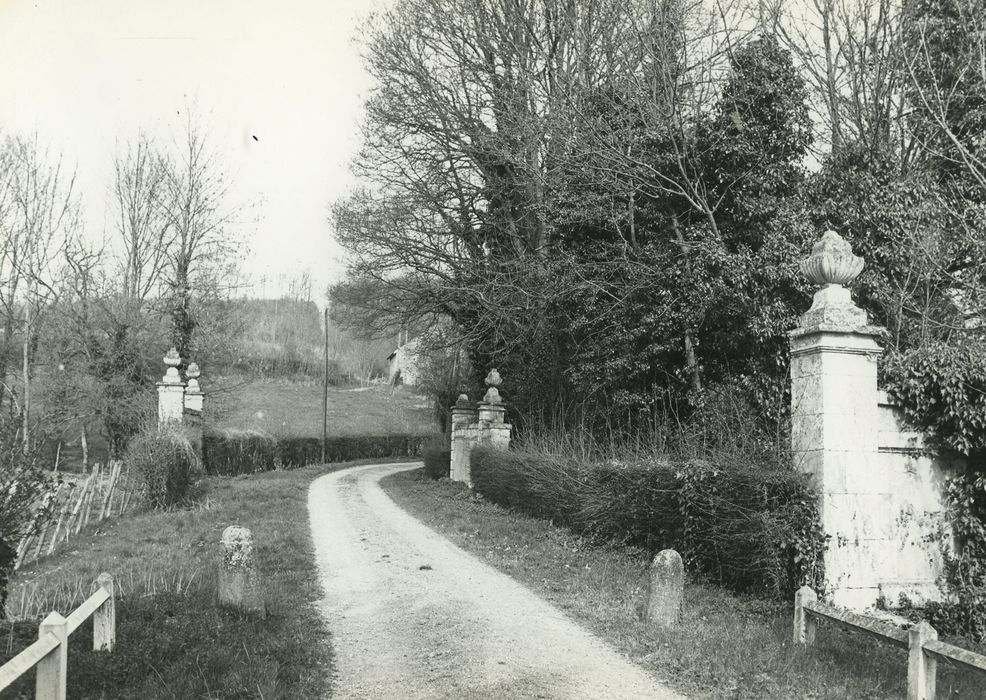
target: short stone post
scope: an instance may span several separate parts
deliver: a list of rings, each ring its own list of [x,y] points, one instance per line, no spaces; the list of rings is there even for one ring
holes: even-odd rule
[[[182,424],[184,409],[184,398],[185,386],[180,377],[177,368],[182,360],[173,346],[164,357],[164,364],[168,367],[162,379],[157,385],[159,395],[158,414],[158,422],[160,428],[173,423]]]
[[[934,700],[936,693],[936,682],[937,660],[931,655],[924,652],[923,648],[924,644],[930,641],[937,641],[938,637],[937,631],[925,620],[909,628],[908,635],[909,646],[908,656],[907,700]]]
[[[229,526],[223,532],[221,541],[222,548],[219,577],[219,604],[234,607],[266,617],[266,607],[259,573],[256,567],[253,538],[250,529],[238,526]]]
[[[39,639],[43,639],[47,634],[53,634],[59,641],[59,645],[40,661],[36,664],[36,698],[43,698],[47,700],[65,700],[67,695],[67,679],[68,633],[67,619],[56,612],[52,612],[44,620],[39,627]]]
[[[109,573],[104,572],[99,575],[94,584],[94,588],[102,588],[108,593],[109,597],[93,614],[93,651],[113,651],[115,644],[115,590],[113,578]]]
[[[794,602],[794,644],[809,645],[814,644],[817,625],[817,620],[808,615],[805,609],[805,604],[817,602],[817,594],[809,586],[803,586],[796,592]]]
[[[856,306],[846,285],[853,281],[864,268],[864,260],[853,254],[850,245],[834,231],[826,231],[800,266],[804,275],[819,287],[810,309],[802,316],[798,328],[789,333],[791,348],[791,426],[792,456],[795,467],[811,475],[818,491],[821,525],[831,541],[824,554],[825,587],[833,604],[859,610],[874,604],[879,594],[879,585],[887,567],[878,563],[890,544],[886,539],[890,521],[898,515],[887,506],[891,486],[881,472],[884,466],[878,455],[878,430],[877,360],[882,350],[878,340],[884,330],[868,325],[867,313]]]
[[[184,394],[184,409],[200,414],[203,412],[204,395],[200,387],[198,379],[201,375],[200,370],[197,364],[192,361],[186,369],[186,373],[187,383]]]
[[[451,444],[450,479],[466,483],[470,482],[469,456],[478,434],[475,424],[477,420],[477,410],[470,405],[467,394],[461,394],[452,409]]]
[[[676,628],[680,621],[683,604],[684,574],[683,562],[679,553],[672,549],[665,549],[656,555],[651,565],[646,613],[646,621],[659,629],[668,630]]]

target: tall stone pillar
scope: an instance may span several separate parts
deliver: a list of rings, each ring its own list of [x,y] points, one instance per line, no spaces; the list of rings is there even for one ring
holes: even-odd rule
[[[167,367],[165,374],[157,386],[159,396],[158,407],[158,424],[160,428],[170,424],[182,424],[184,409],[184,399],[185,385],[182,381],[177,368],[182,360],[173,346],[164,358],[164,363]]]
[[[466,483],[471,487],[470,453],[476,444],[485,444],[496,448],[507,449],[510,444],[512,426],[504,421],[505,409],[497,387],[503,382],[497,370],[493,369],[486,377],[487,391],[477,410],[470,406],[466,395],[461,395],[452,411],[452,441],[450,479]]]
[[[479,405],[478,417],[479,421],[479,442],[501,449],[509,449],[512,426],[504,421],[506,411],[499,394],[498,387],[503,381],[495,368],[490,371],[485,380],[488,386],[487,392]]]
[[[470,477],[469,456],[478,435],[478,428],[476,424],[478,417],[476,409],[471,406],[466,394],[461,394],[452,410],[450,473],[450,479],[470,484]]]
[[[204,395],[200,387],[198,379],[201,375],[198,365],[192,361],[186,369],[187,384],[184,394],[184,408],[194,413],[201,415],[203,409],[204,399]]]
[[[856,306],[846,285],[854,280],[864,268],[863,260],[853,254],[850,245],[834,231],[826,231],[800,267],[805,276],[820,287],[808,312],[803,315],[797,328],[789,333],[791,348],[792,453],[795,467],[812,475],[819,491],[822,526],[830,538],[824,561],[826,594],[832,603],[858,609],[874,605],[879,594],[893,514],[888,476],[878,453],[878,412],[877,361],[882,349],[878,341],[884,329],[869,325],[866,312]]]

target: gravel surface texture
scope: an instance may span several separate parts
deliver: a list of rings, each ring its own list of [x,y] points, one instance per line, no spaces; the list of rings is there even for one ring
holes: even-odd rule
[[[380,479],[394,472],[420,467],[420,463],[361,466],[319,477],[309,490],[309,509],[319,571],[325,596],[320,606],[332,632],[337,670],[332,697],[398,699],[429,698],[601,698],[680,698],[519,583],[488,566],[435,533],[395,505],[377,485]]]

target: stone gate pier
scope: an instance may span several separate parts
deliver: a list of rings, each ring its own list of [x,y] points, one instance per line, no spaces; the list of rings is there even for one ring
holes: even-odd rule
[[[874,606],[881,595],[892,605],[902,592],[917,602],[942,597],[937,583],[942,564],[939,541],[934,537],[941,524],[943,482],[955,467],[941,458],[933,459],[923,451],[922,435],[904,429],[900,412],[877,387],[877,368],[884,329],[870,325],[865,311],[856,306],[847,287],[861,272],[865,261],[853,254],[850,245],[835,232],[826,231],[800,266],[807,278],[820,287],[809,310],[802,317],[798,327],[789,333],[791,352],[792,451],[795,467],[813,476],[819,493],[822,525],[830,539],[824,561],[826,595],[832,603],[857,610]]]
[[[466,394],[462,394],[452,409],[452,421],[450,478],[472,486],[469,460],[472,449],[479,443],[502,449],[509,449],[512,426],[505,422],[505,407],[497,389],[503,381],[495,368],[490,371],[485,380],[488,388],[483,399],[476,409],[471,405]]]

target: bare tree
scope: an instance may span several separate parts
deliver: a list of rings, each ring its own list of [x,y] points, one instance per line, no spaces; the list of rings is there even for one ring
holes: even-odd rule
[[[122,293],[126,299],[140,302],[157,289],[165,268],[170,245],[169,235],[174,235],[164,211],[164,200],[168,183],[166,178],[167,172],[160,155],[146,136],[142,135],[129,145],[125,155],[114,158],[114,179],[112,196],[117,212],[116,232],[119,240]]]
[[[234,260],[230,228],[234,221],[235,210],[230,206],[227,180],[217,156],[210,148],[200,126],[191,114],[186,117],[174,156],[167,162],[164,177],[162,208],[165,221],[169,229],[165,250],[166,262],[163,279],[170,295],[173,341],[181,356],[187,359],[195,348],[193,338],[196,327],[194,303],[196,285],[210,285],[214,288],[228,280],[229,266]]]
[[[41,317],[59,295],[60,260],[67,243],[76,232],[78,224],[78,208],[74,191],[74,173],[64,174],[60,156],[51,162],[48,152],[41,149],[36,136],[31,138],[16,138],[10,141],[10,188],[11,205],[7,216],[2,222],[8,242],[5,252],[9,277],[4,302],[7,314],[6,325],[12,328],[15,315],[21,338],[20,412],[22,423],[22,439],[25,455],[30,451],[31,385],[32,356]]]

